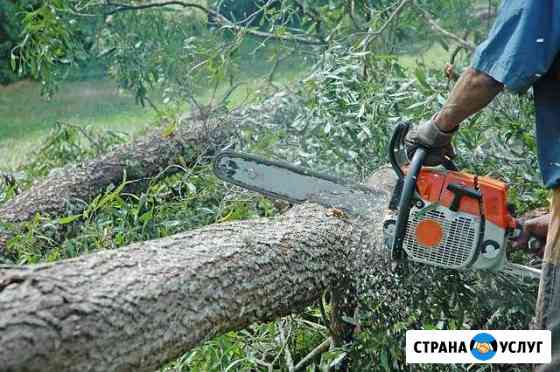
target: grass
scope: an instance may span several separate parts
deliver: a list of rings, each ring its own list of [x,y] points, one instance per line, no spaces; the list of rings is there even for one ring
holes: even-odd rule
[[[420,62],[429,67],[434,67],[443,63],[449,62],[444,58],[449,54],[442,46],[438,44],[434,44],[420,54],[404,54],[399,57],[399,62],[406,67],[410,68],[414,68],[416,64]]]
[[[22,81],[5,87],[0,87],[0,169],[14,169],[26,159],[41,140],[47,131],[53,127],[57,121],[62,121],[85,126],[91,125],[114,130],[135,133],[145,128],[155,118],[152,110],[135,104],[134,99],[128,95],[118,91],[113,83],[109,81],[89,81],[67,82],[62,84],[60,91],[52,100],[47,100],[40,95],[40,84],[29,81]]]
[[[399,56],[399,63],[413,71],[419,63],[424,65],[429,68],[439,69],[443,71],[446,63],[449,63],[449,58],[450,52],[445,50],[440,44],[432,44],[431,46],[420,53],[411,53],[403,54]]]

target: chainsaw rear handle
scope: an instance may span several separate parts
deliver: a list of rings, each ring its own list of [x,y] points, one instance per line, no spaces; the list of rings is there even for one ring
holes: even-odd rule
[[[460,203],[463,197],[469,197],[477,200],[480,202],[482,199],[482,193],[479,191],[474,189],[468,188],[462,185],[453,183],[449,183],[446,188],[455,195],[449,208],[451,211],[455,212],[459,211]]]

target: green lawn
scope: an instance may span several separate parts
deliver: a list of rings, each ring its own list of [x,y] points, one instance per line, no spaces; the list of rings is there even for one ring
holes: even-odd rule
[[[30,153],[37,145],[50,128],[58,121],[87,126],[94,125],[103,128],[134,133],[143,129],[155,118],[153,110],[136,105],[133,98],[117,90],[114,83],[109,81],[84,81],[63,83],[60,90],[51,101],[40,96],[40,85],[34,82],[23,81],[5,87],[0,86],[0,169],[13,169],[26,160]]]
[[[450,52],[446,51],[440,44],[434,44],[421,53],[413,54],[412,53],[400,55],[399,58],[399,62],[404,66],[410,69],[414,70],[417,64],[421,63],[430,68],[440,69],[443,71],[445,66],[449,61],[449,56]]]

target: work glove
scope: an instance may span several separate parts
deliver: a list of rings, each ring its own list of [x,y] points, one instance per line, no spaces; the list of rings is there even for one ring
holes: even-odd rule
[[[551,217],[551,214],[546,214],[538,217],[535,217],[525,221],[523,220],[518,220],[518,223],[523,226],[523,230],[520,236],[512,242],[513,248],[526,250],[540,257],[543,257],[546,240]]]
[[[424,161],[424,165],[431,166],[439,165],[455,157],[455,152],[451,143],[452,138],[457,129],[451,132],[444,132],[439,129],[432,119],[412,128],[408,133],[405,139],[406,152],[409,159],[411,160],[417,148],[421,146],[426,148],[428,151],[427,155]]]

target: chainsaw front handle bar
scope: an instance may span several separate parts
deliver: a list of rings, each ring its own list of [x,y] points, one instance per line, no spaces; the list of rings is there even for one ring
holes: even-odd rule
[[[399,123],[395,128],[392,135],[391,139],[389,143],[389,159],[392,167],[395,172],[401,181],[404,177],[404,173],[401,167],[400,159],[397,159],[397,156],[404,157],[402,154],[407,152],[404,149],[404,143],[406,135],[411,125],[407,123]]]
[[[422,147],[419,147],[414,154],[407,172],[404,177],[400,200],[398,207],[399,211],[395,228],[395,235],[392,252],[392,258],[398,260],[403,258],[402,247],[405,236],[407,224],[409,217],[412,204],[415,200],[416,184],[417,178],[428,152],[428,150]]]

